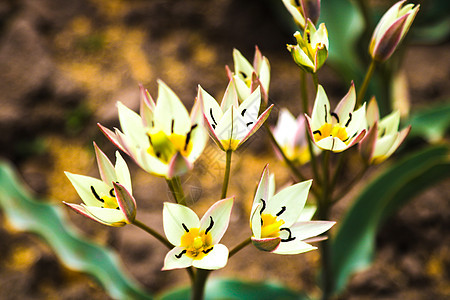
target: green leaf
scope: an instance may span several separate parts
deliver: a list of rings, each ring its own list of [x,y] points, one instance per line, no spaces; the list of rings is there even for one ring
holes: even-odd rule
[[[438,104],[416,112],[412,115],[409,121],[411,125],[411,129],[410,136],[419,136],[424,138],[430,142],[436,142],[441,140],[450,127],[450,101],[446,101],[448,102]]]
[[[246,300],[262,300],[266,299],[275,300],[306,300],[310,298],[304,294],[295,292],[275,283],[267,282],[250,282],[231,279],[212,279],[207,282],[205,294],[205,300],[216,300],[220,299],[235,300],[245,299]],[[189,299],[190,295],[190,287],[184,287],[174,290],[172,290],[160,296],[158,299],[163,300],[182,300]]]
[[[134,280],[129,277],[123,268],[116,253],[109,249],[91,242],[77,234],[66,218],[61,205],[55,205],[35,200],[19,180],[12,167],[8,163],[0,161],[0,206],[8,220],[15,228],[40,235],[50,246],[63,264],[72,269],[90,274],[98,280],[110,296],[116,299],[153,299]]]
[[[341,223],[336,236],[332,239],[331,250],[335,292],[342,291],[351,275],[355,272],[369,266],[373,259],[376,233],[383,221],[411,199],[427,188],[445,178],[450,176],[450,150],[448,145],[440,145],[431,147],[413,154],[400,161],[386,170],[372,181],[359,195]]]

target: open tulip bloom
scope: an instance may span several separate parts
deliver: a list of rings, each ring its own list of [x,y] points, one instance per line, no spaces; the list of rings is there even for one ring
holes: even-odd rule
[[[256,47],[254,56],[253,67],[249,62],[241,53],[238,49],[233,49],[234,72],[233,74],[227,65],[227,73],[230,80],[234,77],[236,87],[239,99],[247,99],[254,90],[259,86],[261,87],[261,92],[264,102],[268,103],[268,96],[270,80],[270,65],[268,59],[262,55],[258,47]]]
[[[356,101],[356,95],[353,82],[349,91],[345,97],[341,100],[334,111],[331,111],[329,100],[322,86],[319,85],[311,117],[305,114],[310,134],[315,145],[323,150],[329,150],[335,152],[341,152],[358,143],[364,136],[366,132],[365,126],[366,122],[365,117],[365,104],[355,111],[353,111]]]
[[[232,78],[229,83],[221,104],[220,106],[214,98],[199,86],[198,93],[198,99],[202,104],[204,117],[211,136],[218,146],[224,151],[230,150],[234,151],[240,146],[254,133],[259,129],[268,116],[273,106],[268,107],[258,118],[261,100],[260,86],[247,98],[239,105],[236,89],[234,85],[234,78]]]
[[[322,240],[324,238],[313,238],[331,228],[336,223],[331,221],[306,221],[302,213],[312,182],[312,180],[301,182],[288,187],[274,195],[271,194],[273,190],[270,186],[270,177],[267,165],[262,174],[254,199],[251,214],[250,222],[253,235],[252,242],[258,249],[279,254],[297,254],[313,250],[317,248],[307,243],[309,242]]]
[[[400,115],[400,111],[395,111],[379,120],[379,110],[375,98],[373,98],[369,103],[367,110],[367,121],[369,128],[369,130],[366,136],[360,144],[361,153],[368,163],[373,164],[377,164],[382,162],[389,158],[401,144],[403,142],[410,131],[411,125],[399,132]]]
[[[325,62],[328,56],[329,43],[327,30],[324,23],[320,24],[317,30],[312,22],[308,20],[303,36],[298,31],[293,35],[297,40],[297,45],[286,45],[297,65],[301,67],[305,72],[316,73]]]
[[[419,9],[420,5],[414,6],[414,4],[408,4],[403,6],[405,0],[396,3],[385,13],[377,25],[372,36],[369,48],[369,52],[373,59],[377,61],[386,61],[393,53],[408,31]]]
[[[163,270],[186,268],[192,266],[202,269],[212,270],[222,268],[226,265],[229,252],[227,247],[219,243],[225,232],[228,226],[234,197],[215,202],[200,220],[194,211],[183,205],[171,203],[164,203],[163,214],[163,219],[164,231],[167,238],[175,247],[166,255],[164,263]]]
[[[135,160],[137,164],[147,172],[170,179],[191,169],[195,160],[200,156],[206,144],[207,136],[203,126],[203,116],[198,102],[196,102],[189,115],[184,105],[172,90],[166,84],[158,80],[158,98],[156,104],[148,92],[141,87],[141,105],[140,116],[120,102],[117,103],[120,123],[123,133],[116,128],[114,132],[99,124],[100,128],[113,143]]]
[[[310,159],[310,153],[308,148],[307,139],[308,137],[305,129],[306,123],[304,115],[300,115],[297,119],[285,108],[281,108],[276,126],[272,129],[273,135],[275,139],[285,154],[287,158],[300,164],[306,164]]]
[[[119,227],[133,222],[136,214],[136,202],[132,195],[132,191],[130,175],[128,168],[123,158],[116,151],[116,163],[114,167],[103,151],[102,152],[94,143],[101,180],[92,177],[64,172],[74,187],[84,203],[80,205],[63,202],[67,205],[79,213],[105,225]]]

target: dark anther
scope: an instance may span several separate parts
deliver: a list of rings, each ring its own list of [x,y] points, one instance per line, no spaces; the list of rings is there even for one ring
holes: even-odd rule
[[[193,126],[192,124],[190,131],[191,131],[197,127],[198,125],[199,124],[194,124]]]
[[[321,130],[319,130],[313,131],[313,134],[319,134],[321,136],[322,135],[320,131]]]
[[[382,127],[380,130],[379,136],[384,136],[385,132],[386,134],[386,129]]]
[[[241,113],[242,117],[244,117],[244,115],[247,109],[243,109]]]
[[[90,186],[92,194],[93,194],[96,199],[102,202],[103,202],[105,201],[101,198],[99,196],[96,192],[93,186]]]
[[[285,239],[281,239],[281,242],[288,242],[296,239],[294,238],[296,237],[292,237],[292,234],[290,229],[288,228],[281,228],[280,231],[284,231],[283,230],[288,232],[289,234],[289,236]]]
[[[331,116],[336,118],[337,123],[341,122],[340,121],[338,116],[334,111],[333,113],[332,111]]]
[[[161,153],[159,152],[154,153],[156,154],[156,157],[160,158],[161,157]]]
[[[358,133],[359,132],[355,132],[351,138],[354,138]]]
[[[120,208],[118,207],[115,208],[118,210],[120,210]]]
[[[182,225],[183,229],[187,232],[189,232],[189,230],[185,224],[183,222]]]
[[[213,128],[214,130],[215,128],[214,124],[215,125],[217,125],[217,123],[214,118],[212,108],[210,108],[210,115],[212,119],[213,123]]]
[[[311,32],[306,32],[307,40],[308,43],[311,44],[310,33]]]
[[[244,77],[245,80],[247,77],[247,76],[244,72],[240,71],[239,73]]]
[[[110,196],[112,197],[116,197],[114,192],[114,188],[111,188],[109,192]]]
[[[151,141],[151,137],[152,136],[148,135],[149,139],[149,142],[152,147],[153,147],[152,140]]]
[[[246,125],[247,127],[252,124],[254,123],[252,122],[248,122]]]
[[[285,212],[286,208],[286,206],[282,206],[281,210],[276,214],[277,217],[281,215],[281,214]]]
[[[352,113],[349,113],[349,118],[346,123],[345,126],[346,128],[348,126],[352,119]]]
[[[151,122],[152,127],[156,126],[155,125],[153,119]]]
[[[265,209],[266,208],[266,204],[264,200],[262,199],[260,199],[263,205],[260,211],[261,215],[262,213]]]
[[[208,233],[212,228],[214,224],[214,222],[212,216],[210,216],[210,224],[206,230],[205,231],[205,235],[208,234]]]
[[[171,132],[173,135],[174,131],[174,119],[172,119],[171,126]]]
[[[201,251],[205,254],[209,254],[208,253],[213,250],[213,247],[209,248],[205,250],[203,250]]]
[[[332,144],[331,149],[332,151],[334,149],[335,141],[334,137],[332,140]]]
[[[186,253],[188,251],[184,250],[177,255],[174,256],[179,259],[180,259],[182,255]]]
[[[300,7],[301,5],[299,0],[295,0],[295,3],[297,7]]]
[[[328,112],[327,107],[328,106],[324,105],[325,115],[325,122],[328,123],[327,116]]]
[[[211,124],[213,128],[214,130],[216,126],[215,124]]]
[[[199,124],[194,124],[193,126],[192,124],[190,131],[187,133],[185,143],[184,149],[186,152],[187,148],[187,147],[191,137],[191,133],[198,125]]]
[[[348,137],[344,140],[343,141],[343,142],[347,142],[349,139],[349,137]]]

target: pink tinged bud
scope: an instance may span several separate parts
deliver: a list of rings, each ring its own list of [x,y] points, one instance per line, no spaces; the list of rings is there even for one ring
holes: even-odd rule
[[[369,52],[373,59],[377,61],[383,62],[390,58],[393,53],[408,31],[419,9],[419,5],[413,8],[413,4],[409,4],[402,8],[402,6],[405,1],[398,2],[387,11],[377,25],[373,34],[369,47]]]
[[[131,223],[134,221],[136,214],[137,207],[136,202],[134,198],[124,186],[118,183],[113,182],[114,190],[116,196],[117,202],[121,211],[123,212],[125,217],[127,221],[127,223]]]
[[[305,19],[310,19],[316,25],[320,15],[320,0],[300,0],[301,5]]]
[[[359,145],[359,150],[362,157],[364,161],[369,165],[372,160],[374,151],[378,136],[378,122],[375,122],[375,123],[369,130],[362,141]]]
[[[281,242],[281,238],[280,237],[268,238],[259,239],[252,237],[252,242],[254,246],[258,249],[262,251],[270,252],[274,251],[278,247]]]

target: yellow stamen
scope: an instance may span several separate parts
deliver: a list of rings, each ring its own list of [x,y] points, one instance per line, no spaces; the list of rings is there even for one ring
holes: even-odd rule
[[[262,214],[261,217],[262,222],[261,231],[261,236],[262,238],[273,237],[278,237],[279,235],[280,227],[286,223],[282,220],[277,221],[277,217],[275,217],[270,214]]]
[[[329,136],[336,137],[338,138],[345,143],[346,142],[348,142],[348,135],[345,127],[341,127],[339,124],[335,124],[325,123],[325,124],[321,126],[318,130],[314,131],[314,138],[316,142],[321,140]]]
[[[212,246],[212,237],[210,233],[205,234],[204,230],[200,231],[200,228],[190,228],[189,232],[185,232],[181,238],[181,247],[185,248],[186,253],[184,254],[191,258],[198,260],[202,259],[211,250]]]
[[[229,140],[221,140],[222,145],[224,146],[225,150],[236,150],[240,141],[241,140],[231,139]]]
[[[152,129],[147,132],[150,140],[150,147],[146,150],[149,154],[159,158],[161,160],[167,164],[175,154],[179,151],[185,157],[189,155],[193,147],[192,142],[188,141],[188,144],[186,145],[187,136],[173,133],[168,136],[163,132],[165,131]]]
[[[118,206],[117,199],[114,197],[108,196],[104,196],[100,199],[104,200],[104,208],[111,208],[116,209]]]

